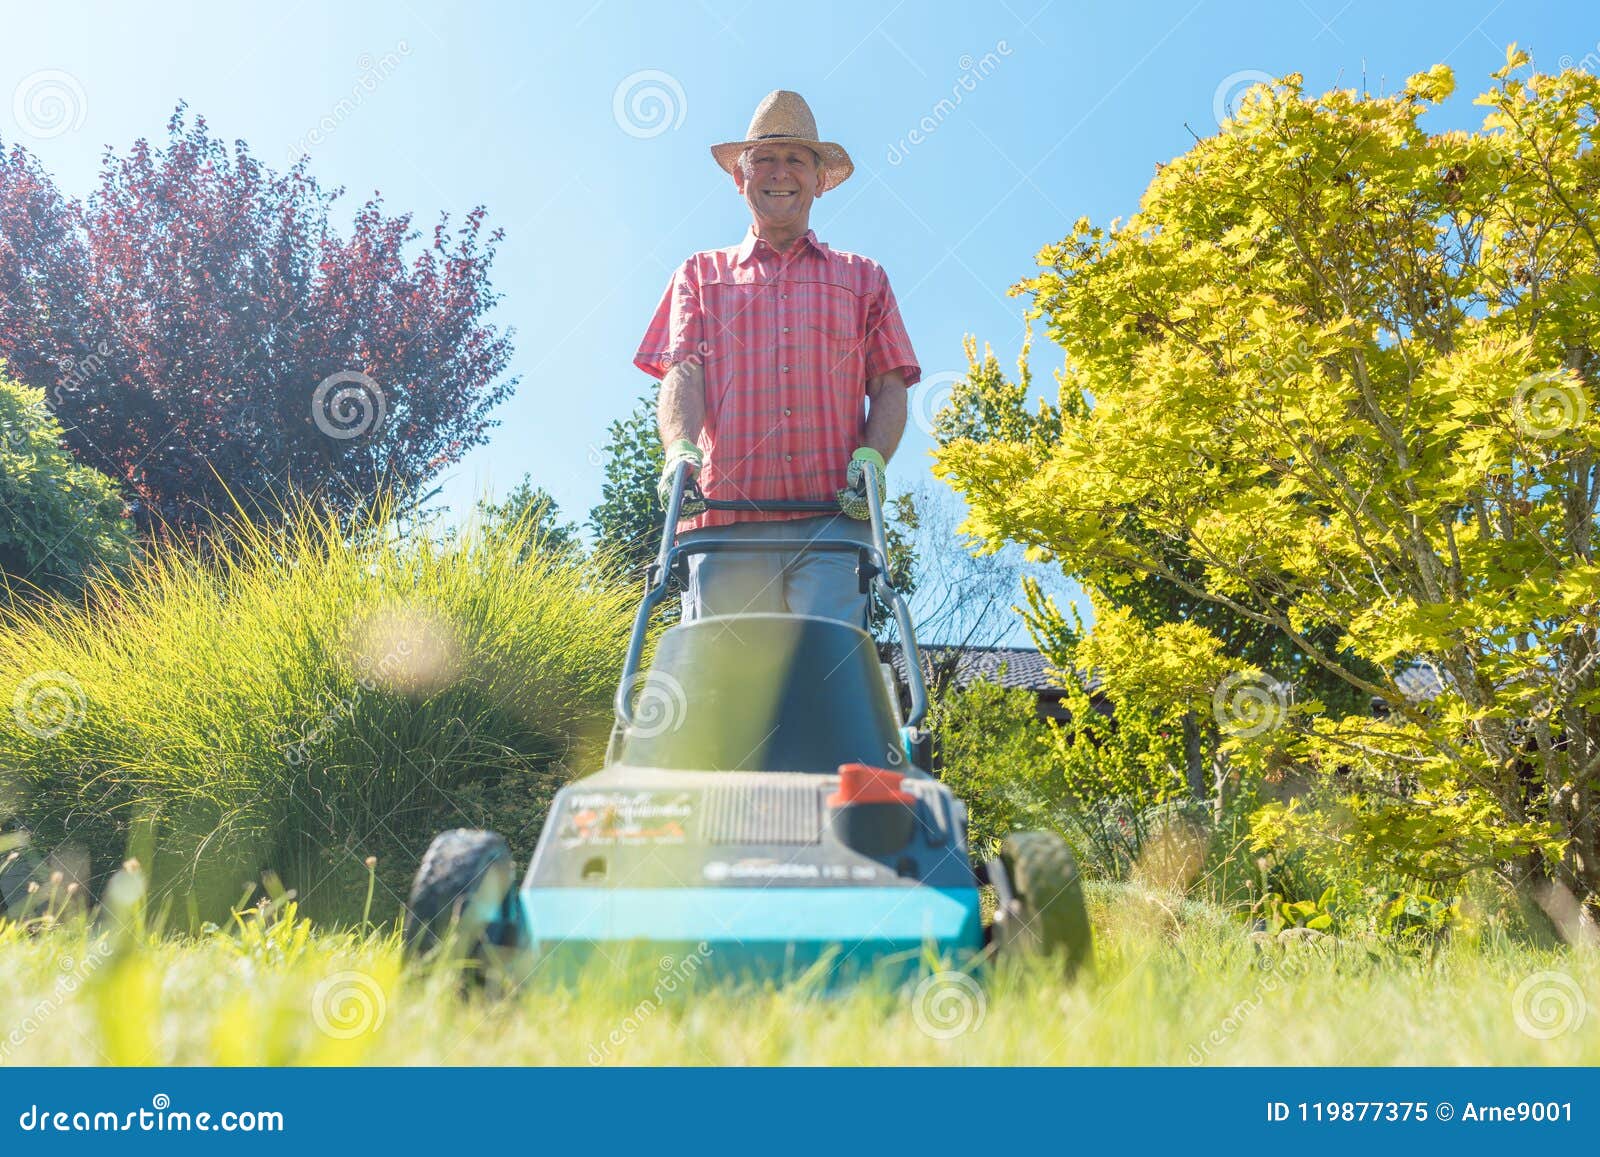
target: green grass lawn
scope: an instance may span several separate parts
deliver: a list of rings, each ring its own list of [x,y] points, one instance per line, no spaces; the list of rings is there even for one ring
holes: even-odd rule
[[[458,997],[453,976],[438,970],[402,969],[395,935],[319,932],[298,919],[258,920],[196,938],[130,936],[98,939],[82,924],[46,928],[0,925],[0,1064],[1012,1064],[1374,1064],[1600,1065],[1600,952],[1520,947],[1489,923],[1471,924],[1435,950],[1408,952],[1368,942],[1256,938],[1218,909],[1122,885],[1095,885],[1089,897],[1098,938],[1096,975],[1069,986],[1036,961],[999,969],[981,988],[948,976],[895,990],[862,986],[829,994],[802,983],[782,988],[689,988],[683,961],[653,960],[627,975],[595,974],[570,990],[537,983],[508,998]]]

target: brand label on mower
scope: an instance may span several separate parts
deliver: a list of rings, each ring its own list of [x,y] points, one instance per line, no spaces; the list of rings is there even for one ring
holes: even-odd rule
[[[630,845],[665,845],[684,844],[687,840],[687,824],[694,811],[694,798],[691,792],[625,792],[603,791],[574,793],[567,798],[558,835],[563,847]]]
[[[760,859],[747,859],[736,861],[710,861],[703,865],[702,876],[713,884],[730,880],[804,880],[863,881],[875,879],[878,874],[874,866],[864,865],[821,864]]]

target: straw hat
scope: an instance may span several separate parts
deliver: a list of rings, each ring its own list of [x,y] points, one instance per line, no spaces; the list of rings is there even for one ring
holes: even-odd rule
[[[837,187],[853,173],[853,163],[845,149],[839,144],[818,140],[815,118],[805,100],[798,93],[786,90],[775,90],[762,100],[752,119],[745,140],[721,143],[711,146],[712,156],[725,171],[733,173],[739,156],[745,149],[758,144],[798,143],[813,149],[822,159],[828,173],[828,187]]]

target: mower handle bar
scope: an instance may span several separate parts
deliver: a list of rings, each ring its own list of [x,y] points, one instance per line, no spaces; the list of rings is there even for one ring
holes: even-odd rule
[[[762,501],[745,499],[731,500],[706,498],[699,490],[697,482],[691,479],[686,482],[685,494],[700,500],[708,510],[764,512],[790,512],[839,513],[838,502],[795,500],[774,500]]]
[[[919,727],[927,713],[927,693],[909,608],[902,594],[889,582],[888,554],[881,503],[875,473],[863,472],[871,529],[870,545],[846,539],[717,540],[683,544],[677,543],[677,529],[684,494],[691,487],[708,509],[760,512],[773,511],[831,513],[840,512],[837,503],[779,500],[764,502],[748,500],[713,500],[702,497],[688,475],[689,463],[680,461],[675,468],[657,558],[648,573],[647,589],[635,617],[619,686],[614,701],[616,718],[622,729],[632,726],[634,716],[632,700],[651,614],[666,594],[672,568],[679,557],[695,554],[746,551],[799,550],[859,553],[872,570],[872,588],[891,610],[899,629],[911,698],[906,727]]]

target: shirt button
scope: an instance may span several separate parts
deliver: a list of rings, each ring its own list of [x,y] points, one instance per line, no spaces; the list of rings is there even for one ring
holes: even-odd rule
[[[785,462],[792,462],[793,459],[791,454],[785,454]]]
[[[791,408],[785,407],[782,413],[786,416],[791,416],[792,412]]]
[[[782,332],[787,334],[791,332],[791,327],[785,326],[782,328]]]
[[[787,300],[788,294],[784,293],[780,295],[780,300]]]
[[[781,367],[783,373],[789,372],[790,368],[787,364]]]

